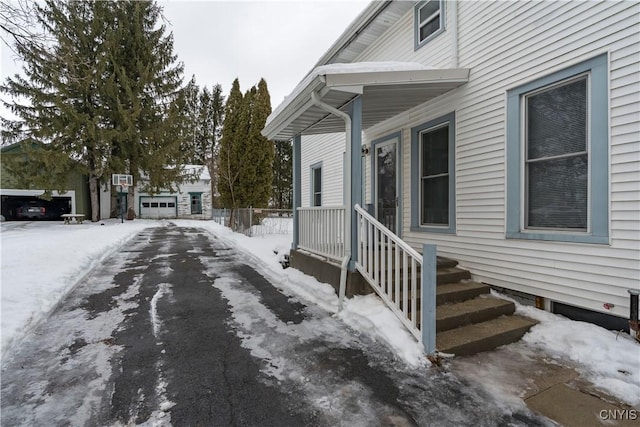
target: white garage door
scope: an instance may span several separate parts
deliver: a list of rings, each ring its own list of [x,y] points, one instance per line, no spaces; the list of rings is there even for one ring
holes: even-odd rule
[[[140,216],[143,218],[176,218],[177,216],[176,197],[164,197],[160,196],[154,197],[144,197],[140,197]]]

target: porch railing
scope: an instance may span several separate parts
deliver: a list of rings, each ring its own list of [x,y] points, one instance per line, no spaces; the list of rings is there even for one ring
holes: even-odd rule
[[[356,267],[363,277],[368,281],[379,296],[405,326],[425,348],[428,354],[435,351],[435,321],[436,249],[435,245],[424,245],[422,255],[397,236],[358,205],[356,205],[358,240],[356,259]]]
[[[298,247],[323,256],[336,261],[341,261],[344,256],[345,218],[345,207],[341,206],[323,207],[298,207],[299,221],[299,238]]]

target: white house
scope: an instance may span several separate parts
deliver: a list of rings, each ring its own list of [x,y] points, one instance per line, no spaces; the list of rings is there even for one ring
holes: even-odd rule
[[[177,192],[163,191],[157,194],[149,194],[141,191],[144,186],[144,177],[136,185],[136,190],[134,196],[134,209],[138,218],[164,219],[173,218],[200,219],[210,219],[212,214],[211,180],[209,172],[206,166],[198,165],[183,165],[184,173],[195,178],[179,185]],[[111,197],[110,189],[102,189],[100,195],[101,217],[106,218],[110,217]]]
[[[294,139],[294,199],[297,228],[293,246],[340,263],[346,253],[349,270],[360,270],[357,258],[374,242],[362,243],[372,235],[353,211],[358,203],[411,247],[421,252],[424,243],[436,244],[438,254],[456,260],[478,281],[537,298],[549,310],[577,309],[592,313],[605,313],[623,320],[629,317],[630,291],[640,291],[640,2],[579,1],[544,2],[506,1],[461,2],[435,0],[416,2],[372,2],[318,61],[315,67],[271,115],[262,133],[270,139]],[[309,229],[328,229],[320,212],[344,207],[345,234],[333,233],[341,243],[328,250]]]

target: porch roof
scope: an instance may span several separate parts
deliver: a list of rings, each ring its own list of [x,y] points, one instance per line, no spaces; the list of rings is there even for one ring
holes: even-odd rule
[[[361,63],[333,64],[316,67],[273,112],[268,118],[262,134],[272,140],[288,140],[299,134],[318,134],[344,131],[344,121],[315,105],[311,99],[311,93],[317,92],[323,102],[344,111],[351,100],[358,95],[362,95],[362,126],[363,130],[449,91],[467,82],[469,74],[469,69],[437,69],[416,63],[396,62],[365,62]]]

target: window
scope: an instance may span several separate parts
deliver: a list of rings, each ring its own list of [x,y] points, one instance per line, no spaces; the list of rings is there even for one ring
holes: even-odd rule
[[[142,205],[145,208],[149,208],[150,206],[149,202],[143,202]]]
[[[441,32],[444,28],[443,9],[444,11],[443,0],[432,0],[428,1],[424,1],[417,4],[414,11],[415,41],[415,49],[417,49],[428,42],[432,38]]]
[[[524,95],[525,133],[525,204],[526,228],[576,229],[586,231],[587,227],[587,188],[588,184],[587,121],[587,76],[582,76],[575,80],[567,81],[535,93]]]
[[[507,92],[507,237],[516,238],[594,243],[608,243],[608,113],[607,56],[603,55]]]
[[[167,205],[167,207],[171,208],[175,208],[176,206],[177,205],[173,202],[168,202]]]
[[[322,167],[321,163],[311,166],[311,206],[322,206]]]
[[[454,158],[455,114],[451,113],[446,116],[412,128],[412,231],[422,231],[455,233],[455,163]]]
[[[151,205],[152,208],[158,208],[158,203],[156,202],[152,202]]]
[[[201,194],[203,193],[190,193],[191,209],[191,214],[202,214],[202,207]]]
[[[167,207],[167,203],[165,202],[160,202],[159,207],[161,208],[165,208]]]

